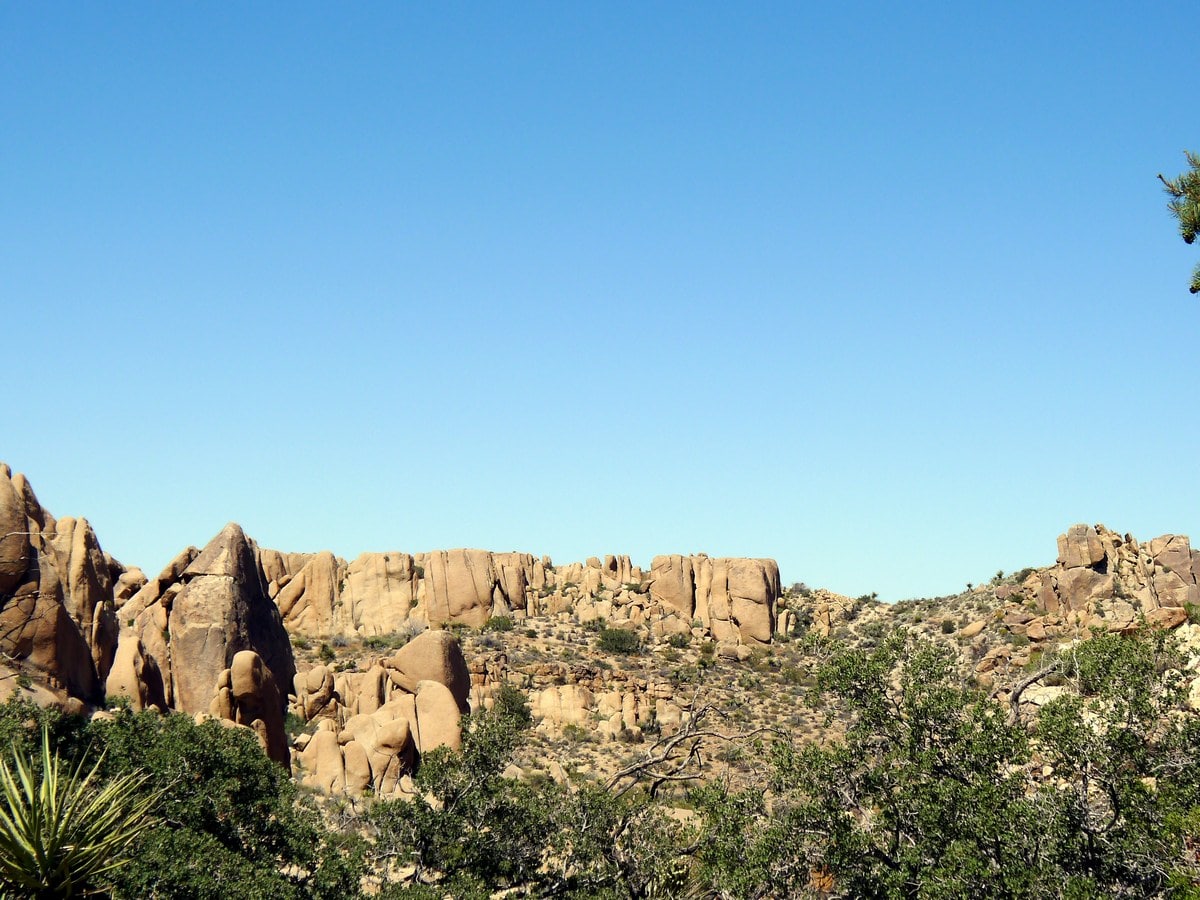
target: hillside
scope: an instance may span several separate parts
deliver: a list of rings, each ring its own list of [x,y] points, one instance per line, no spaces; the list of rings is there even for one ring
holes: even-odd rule
[[[830,689],[828,663],[848,651],[884,659],[903,630],[903,647],[942,648],[949,686],[995,700],[1019,724],[1078,688],[1062,676],[1074,647],[1100,636],[1174,633],[1186,712],[1200,710],[1200,555],[1183,536],[1168,535],[1145,542],[1096,526],[1075,525],[1059,537],[1056,564],[996,577],[956,595],[887,604],[796,584],[785,590],[773,560],[663,555],[644,570],[619,554],[561,565],[528,553],[457,550],[363,554],[350,562],[327,553],[299,554],[260,548],[233,523],[202,548],[188,547],[153,579],[107,555],[86,519],[56,518],[41,507],[27,479],[0,465],[0,680],[4,694],[99,720],[113,720],[119,709],[173,711],[244,727],[331,814],[344,801],[415,797],[423,760],[442,747],[459,752],[472,738],[462,725],[517,694],[528,707],[532,728],[507,759],[506,775],[528,783],[601,784],[619,793],[676,767],[650,793],[690,808],[689,790],[706,782],[732,792],[761,783],[764,745],[822,748],[854,737],[855,705],[839,710],[813,699]]]

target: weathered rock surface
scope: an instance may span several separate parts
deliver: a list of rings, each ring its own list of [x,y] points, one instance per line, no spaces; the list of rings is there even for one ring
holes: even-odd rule
[[[419,681],[428,680],[438,682],[446,687],[455,701],[459,713],[465,713],[469,710],[470,674],[458,642],[449,632],[439,630],[425,632],[415,638],[403,647],[392,657],[384,661],[384,666],[389,670],[398,686],[415,695]]]
[[[1186,536],[1165,535],[1141,544],[1130,535],[1120,535],[1102,526],[1075,525],[1058,538],[1058,558],[1055,566],[1032,573],[1021,586],[1021,596],[1031,598],[1043,612],[1063,621],[1118,630],[1134,627],[1140,619],[1154,615],[1156,620],[1164,622],[1180,619],[1188,604],[1200,604],[1200,554],[1193,551]],[[1156,612],[1169,609],[1181,612]]]
[[[627,556],[609,556],[558,567],[528,554],[459,549],[411,555],[400,553],[364,554],[349,564],[328,554],[284,554],[263,550],[265,576],[290,632],[316,638],[390,634],[412,625],[438,627],[454,623],[478,628],[494,617],[520,618],[572,612],[583,622],[603,618],[614,624],[645,628],[648,635],[658,640],[690,631],[696,621],[716,639],[754,645],[768,642],[775,629],[775,604],[780,594],[778,569],[773,560],[709,558],[705,555],[656,557],[648,574],[631,564]]]
[[[290,755],[284,725],[284,702],[274,678],[257,652],[243,650],[234,654],[231,666],[221,672],[217,679],[215,695],[210,703],[209,711],[212,715],[247,727],[254,731],[270,757],[284,766],[290,768]]]
[[[114,662],[106,682],[106,693],[108,698],[126,697],[131,707],[137,712],[154,706],[163,711],[167,708],[166,695],[162,675],[154,658],[146,654],[140,640],[134,635],[129,635],[119,644]]]
[[[207,713],[254,730],[269,755],[286,766],[290,758],[282,725],[287,699],[279,686],[292,684],[295,672],[291,646],[278,609],[269,595],[258,550],[237,525],[230,524],[200,551],[190,547],[174,559],[156,579],[142,581],[141,587],[121,604],[118,614],[121,630],[116,657],[107,685],[108,694],[128,696],[133,707],[157,706],[195,714]]]
[[[318,725],[317,734],[336,733],[336,741],[308,739],[294,757],[304,783],[320,789],[359,792],[369,786],[379,795],[404,790],[405,777],[414,772],[421,753],[440,746],[461,747],[461,715],[468,710],[471,677],[458,642],[446,631],[429,631],[418,636],[392,656],[369,662],[364,671],[335,673],[322,664],[296,675],[293,711]]]
[[[173,708],[192,713],[207,711],[218,678],[240,650],[252,650],[259,654],[277,684],[292,684],[294,665],[289,641],[276,606],[270,599],[256,556],[256,548],[236,524],[230,524],[205,547],[180,574],[179,580],[139,613],[132,628],[170,681],[168,700]]]
[[[26,479],[0,463],[0,652],[29,665],[49,679],[51,686],[91,703],[103,698],[103,682],[114,659],[117,632],[113,595],[114,583],[125,569],[103,551],[88,521],[66,517],[58,521],[41,507]]]

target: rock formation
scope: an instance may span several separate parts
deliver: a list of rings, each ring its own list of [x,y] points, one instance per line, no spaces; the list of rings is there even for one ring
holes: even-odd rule
[[[440,746],[461,747],[460,717],[467,711],[471,677],[457,641],[446,631],[426,631],[388,658],[369,660],[365,671],[335,673],[322,664],[295,675],[293,711],[316,726],[296,742],[295,762],[304,783],[322,790],[358,793],[369,787],[381,796],[411,788],[406,778],[413,772],[421,754]]]
[[[284,725],[284,702],[274,677],[257,652],[249,650],[235,652],[230,668],[222,671],[216,680],[217,689],[208,711],[216,717],[252,728],[270,757],[284,766],[290,768],[290,755]]]
[[[779,569],[773,560],[710,558],[706,556],[656,556],[648,573],[631,564],[627,556],[609,556],[558,567],[528,554],[459,549],[418,554],[363,554],[349,564],[326,553],[305,555],[262,551],[269,592],[278,604],[289,632],[317,638],[367,636],[393,633],[409,623],[433,627],[449,625],[483,626],[492,617],[521,618],[570,612],[585,622],[601,618],[615,625],[643,628],[658,640],[699,627],[717,641],[753,645],[769,643],[775,627],[775,604],[780,594]]]
[[[1173,627],[1187,620],[1187,605],[1200,605],[1200,551],[1192,551],[1187,536],[1165,535],[1141,544],[1130,535],[1120,535],[1102,526],[1075,525],[1058,538],[1058,557],[1055,566],[1033,572],[1009,595],[1031,600],[1036,614],[1019,623],[1032,641],[1055,635],[1064,627],[1101,628],[1118,632],[1135,627],[1143,620],[1164,627]]]
[[[0,653],[45,675],[53,686],[74,697],[93,703],[103,699],[103,684],[115,656],[117,631],[113,599],[114,587],[125,568],[102,551],[94,531],[85,519],[56,519],[42,508],[26,479],[0,463]]]
[[[294,663],[289,640],[276,605],[270,600],[255,546],[235,523],[229,525],[198,553],[191,549],[178,556],[156,580],[149,582],[120,609],[122,640],[139,640],[145,656],[153,659],[164,681],[166,703],[172,708],[190,713],[207,712],[220,674],[231,666],[238,651],[251,650],[259,655],[276,684],[291,685],[294,675]]]

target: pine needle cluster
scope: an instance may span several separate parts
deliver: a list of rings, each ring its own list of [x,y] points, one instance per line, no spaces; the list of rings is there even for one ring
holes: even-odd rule
[[[1182,238],[1189,245],[1193,244],[1200,226],[1200,154],[1187,151],[1185,155],[1190,169],[1173,180],[1158,175],[1171,199],[1168,204],[1168,209],[1178,221]],[[1193,272],[1190,293],[1200,293],[1200,263]]]

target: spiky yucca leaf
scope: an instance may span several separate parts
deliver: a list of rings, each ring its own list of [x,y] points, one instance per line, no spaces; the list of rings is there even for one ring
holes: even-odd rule
[[[49,734],[43,729],[40,774],[36,772],[32,759],[13,746],[11,762],[0,758],[0,896],[63,898],[93,893],[104,877],[127,863],[127,848],[148,823],[147,813],[158,794],[141,792],[144,776],[124,775],[102,783],[97,775],[101,759],[86,770],[83,760],[71,771],[50,748]]]

